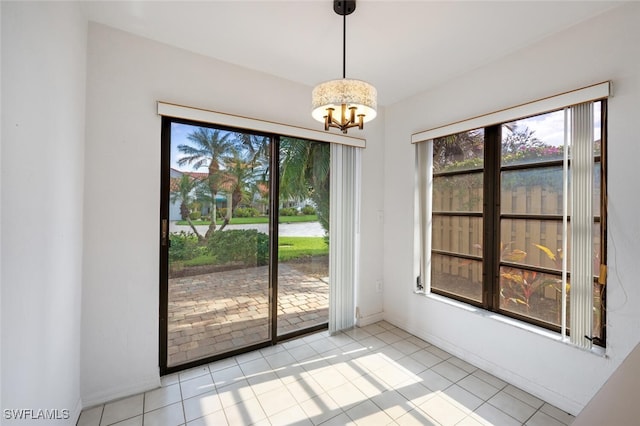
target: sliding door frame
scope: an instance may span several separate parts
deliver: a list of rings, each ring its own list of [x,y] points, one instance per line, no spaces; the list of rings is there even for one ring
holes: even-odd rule
[[[278,320],[278,248],[279,216],[280,135],[257,130],[252,130],[185,118],[161,116],[161,153],[160,192],[161,196],[159,230],[159,361],[161,376],[270,346],[280,342],[328,328],[328,322],[280,335],[277,334]],[[225,352],[171,366],[168,366],[168,315],[169,293],[169,208],[171,153],[171,123],[177,123],[205,127],[234,132],[245,132],[269,138],[269,165],[270,169],[269,186],[269,257],[268,268],[270,336],[267,340]],[[308,140],[312,142],[330,143],[326,141]]]

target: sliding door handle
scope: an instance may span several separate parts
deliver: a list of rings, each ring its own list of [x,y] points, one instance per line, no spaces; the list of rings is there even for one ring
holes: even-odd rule
[[[161,245],[163,246],[167,246],[168,227],[168,223],[167,219],[162,219],[161,228]]]

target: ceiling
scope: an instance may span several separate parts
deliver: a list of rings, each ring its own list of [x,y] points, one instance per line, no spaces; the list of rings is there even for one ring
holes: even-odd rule
[[[424,1],[358,0],[355,12],[347,17],[347,44],[346,77],[367,80],[378,88],[379,105],[389,105],[440,84],[621,4],[617,2],[581,1]],[[90,20],[197,53],[311,86],[324,81],[342,77],[342,17],[334,12],[332,0],[269,1],[144,1],[83,1],[83,9]]]

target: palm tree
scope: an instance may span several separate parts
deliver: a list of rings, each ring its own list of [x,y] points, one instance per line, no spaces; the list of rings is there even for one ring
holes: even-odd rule
[[[178,165],[190,164],[196,170],[204,166],[208,167],[208,177],[207,181],[212,197],[212,219],[204,238],[209,238],[215,232],[216,224],[215,198],[220,189],[221,178],[220,173],[220,164],[228,153],[235,145],[235,139],[230,139],[233,134],[216,129],[212,129],[203,127],[199,127],[186,137],[194,144],[188,145],[182,144],[178,146],[178,150],[185,155],[178,160]]]
[[[254,195],[258,196],[257,197],[257,202],[260,207],[261,214],[265,214],[267,210],[269,202],[269,181],[259,179],[254,182],[252,186],[252,200]]]
[[[329,144],[290,138],[282,138],[280,145],[280,200],[286,200],[290,199],[303,200],[309,198],[315,203],[319,222],[328,235],[329,229],[329,202],[330,180],[330,148]]]
[[[248,152],[247,157],[248,162],[249,162],[255,166],[264,165],[266,166],[261,170],[266,174],[268,174],[269,170],[268,166],[270,141],[270,137],[246,133],[238,133],[235,138],[241,146]]]
[[[179,179],[172,182],[171,188],[170,201],[174,203],[180,202],[180,210],[182,219],[186,220],[198,239],[198,241],[204,240],[192,222],[190,217],[191,205],[193,201],[192,197],[192,193],[198,182],[197,180],[184,173]]]
[[[231,212],[243,201],[249,198],[248,191],[249,184],[255,179],[253,179],[255,172],[253,155],[249,152],[243,156],[239,151],[234,149],[231,155],[224,160],[225,167],[221,183],[224,188],[232,194],[231,198],[232,202],[229,208]]]

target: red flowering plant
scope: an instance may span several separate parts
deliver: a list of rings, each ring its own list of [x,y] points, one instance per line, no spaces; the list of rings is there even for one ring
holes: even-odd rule
[[[559,321],[559,306],[556,302],[558,297],[550,298],[545,289],[550,288],[554,289],[555,296],[562,291],[562,281],[559,276],[508,266],[500,268],[500,286],[501,308],[537,318],[546,321],[555,322]],[[525,251],[515,248],[511,248],[512,242],[503,246],[501,243],[501,259],[506,262],[524,264],[527,256]],[[562,257],[563,253],[560,249],[555,253],[547,247],[539,244],[533,244],[534,247],[544,253],[554,264],[555,268],[561,269]],[[567,293],[570,287],[567,282]]]

